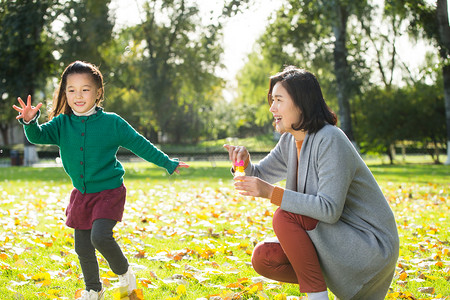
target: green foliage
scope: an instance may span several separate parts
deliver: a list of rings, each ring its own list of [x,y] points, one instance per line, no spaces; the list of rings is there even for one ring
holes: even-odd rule
[[[76,60],[87,61],[101,67],[102,71],[106,71],[106,67],[102,58],[102,51],[112,38],[112,30],[114,25],[114,21],[109,14],[109,7],[111,0],[71,0],[66,2],[61,17],[64,21],[64,25],[58,40],[61,53],[60,62],[65,66]]]
[[[227,18],[248,7],[248,0],[228,0],[223,3],[223,9],[217,18],[212,15],[209,23],[205,23],[196,3],[178,0],[172,1],[147,0],[143,4],[144,17],[141,24],[113,32],[114,20],[109,11],[110,0],[30,1],[1,1],[0,12],[1,45],[0,62],[1,83],[0,123],[4,139],[7,143],[7,130],[16,113],[9,107],[16,101],[16,96],[36,91],[46,92],[47,85],[52,92],[63,68],[76,59],[89,61],[99,66],[104,76],[106,88],[104,105],[107,110],[119,113],[141,132],[155,142],[175,141],[181,143],[194,143],[202,139],[224,137],[235,132],[235,127],[224,121],[231,120],[232,112],[222,96],[223,80],[214,74],[222,67],[221,60],[223,49],[221,44],[222,24]],[[27,60],[28,56],[37,61]]]
[[[124,59],[138,62],[138,66],[125,60],[125,66],[116,63],[115,74],[133,74],[127,68],[136,69],[140,76],[134,87],[142,94],[142,98],[136,103],[139,114],[139,123],[150,130],[150,135],[153,141],[158,142],[159,137],[179,142],[196,140],[207,125],[207,118],[203,118],[202,112],[211,111],[214,103],[220,99],[220,95],[222,82],[214,73],[215,68],[220,67],[220,56],[223,48],[217,43],[220,36],[220,25],[211,25],[205,26],[199,25],[199,10],[195,3],[189,4],[184,1],[147,1],[144,5],[145,18],[142,23],[132,28],[125,29],[131,35],[126,47],[130,47],[131,51]],[[160,132],[159,136],[151,133]],[[123,38],[122,45],[127,40]],[[124,67],[124,71],[118,70]]]
[[[17,113],[10,107],[17,102],[18,95],[24,98],[28,95],[34,96],[45,86],[46,80],[52,70],[54,61],[52,54],[53,42],[48,32],[50,24],[54,16],[52,12],[53,6],[57,6],[54,0],[33,1],[29,0],[13,1],[0,0],[0,123],[3,137],[7,144],[8,138],[6,132]]]
[[[391,144],[401,140],[419,141],[426,145],[430,142],[444,144],[446,136],[444,105],[441,89],[435,85],[429,85],[422,83],[418,83],[409,87],[385,90],[378,88],[374,88],[366,93],[359,100],[358,105],[361,110],[361,115],[358,116],[359,124],[357,133],[361,141],[361,151],[366,152],[372,151],[379,152],[387,152]]]
[[[335,31],[338,11],[346,22],[347,38],[345,43],[348,67],[346,79],[353,124],[363,151],[385,152],[394,141],[409,139],[423,143],[442,143],[442,96],[441,79],[434,69],[425,76],[434,83],[426,85],[412,74],[401,82],[410,86],[395,87],[398,69],[409,72],[407,63],[396,50],[394,41],[406,33],[411,33],[418,39],[429,38],[442,54],[449,55],[436,21],[437,8],[425,1],[389,0],[381,10],[385,14],[379,18],[374,14],[378,1],[329,1],[295,0],[285,1],[280,10],[276,11],[265,32],[259,39],[246,64],[238,76],[238,98],[230,104],[224,101],[222,94],[225,82],[215,74],[221,67],[222,43],[222,29],[225,19],[255,3],[248,0],[226,0],[220,16],[212,16],[206,24],[196,3],[177,0],[146,0],[142,9],[144,15],[141,24],[113,32],[114,19],[108,8],[112,0],[33,1],[29,0],[12,1],[0,0],[0,124],[3,140],[7,142],[7,130],[14,120],[16,113],[11,107],[18,97],[33,94],[34,104],[49,97],[63,67],[75,59],[87,60],[99,65],[106,78],[105,110],[117,112],[142,133],[156,143],[178,143],[186,145],[229,136],[242,137],[271,132],[271,118],[266,99],[269,77],[282,69],[283,65],[292,64],[305,68],[316,74],[321,84],[326,101],[333,110],[338,112],[338,83],[335,73]],[[436,61],[430,60],[419,72],[420,76]],[[444,67],[448,60],[443,59],[438,68]],[[379,27],[377,23],[381,19],[386,26]],[[375,51],[377,58],[368,58]],[[428,122],[413,122],[424,119]]]
[[[131,28],[126,28],[117,33],[114,38],[102,51],[102,57],[110,72],[104,73],[105,89],[105,100],[103,103],[105,110],[117,113],[124,118],[141,133],[148,136],[149,120],[141,118],[140,102],[145,101],[152,101],[144,96],[140,87],[144,84],[141,80],[142,74],[140,51],[139,45],[133,43],[134,30]]]
[[[272,116],[269,111],[269,107],[267,99],[268,86],[270,77],[279,71],[279,66],[270,61],[266,56],[258,51],[253,51],[248,57],[248,62],[243,68],[237,76],[238,84],[238,97],[234,100],[237,111],[240,117],[238,121],[238,128],[248,126],[254,127],[254,125],[266,129],[271,127],[272,120]]]
[[[280,71],[283,65],[291,64],[309,70],[317,75],[323,89],[323,94],[329,105],[335,111],[349,111],[349,106],[345,103],[351,101],[353,96],[358,91],[362,81],[361,76],[366,74],[362,56],[362,47],[358,38],[343,36],[345,49],[338,49],[335,42],[336,26],[339,25],[337,11],[342,11],[346,23],[341,25],[347,30],[347,19],[349,15],[360,15],[369,13],[369,9],[365,1],[352,2],[348,1],[305,1],[289,1],[277,11],[275,16],[266,29],[265,33],[259,38],[257,50],[249,56],[249,61],[242,71],[240,78],[242,94],[246,96],[245,103],[252,103],[253,98],[248,96],[253,90],[257,90],[261,98],[265,95],[261,90],[267,90],[268,80],[263,84],[249,76],[251,70],[258,61],[266,66],[265,69],[260,67],[261,77],[269,72]],[[265,100],[256,107],[257,115],[255,119],[262,122],[267,120],[267,111],[259,109]],[[336,68],[337,58],[343,62],[340,67]],[[339,91],[342,91],[341,101],[338,106]],[[337,74],[337,70],[345,71],[342,75]]]
[[[264,108],[268,81],[261,80],[268,70],[272,72],[270,65],[280,69],[284,64],[293,64],[310,70],[318,76],[326,101],[334,111],[350,109],[355,135],[363,152],[389,153],[389,147],[398,141],[417,141],[427,149],[430,142],[436,146],[445,144],[445,123],[442,78],[434,67],[435,59],[428,58],[425,64],[420,69],[418,76],[412,73],[405,58],[398,51],[396,41],[407,32],[406,27],[429,26],[423,23],[436,13],[435,8],[421,1],[386,1],[383,8],[377,2],[359,1],[304,1],[289,1],[277,11],[266,30],[258,41],[256,50],[249,56],[249,62],[241,71],[239,78],[239,104],[251,119],[257,120],[260,127],[269,115]],[[345,49],[338,49],[333,39],[337,39],[336,32],[340,27],[348,33],[345,38]],[[346,56],[347,66],[346,74],[339,75],[336,69],[337,54]],[[429,31],[437,28],[436,23],[422,30]],[[342,117],[339,113],[340,126],[344,129]],[[339,18],[348,24],[336,24]],[[381,27],[377,26],[381,20],[386,26]],[[350,105],[346,108],[344,99],[348,100]],[[345,68],[345,61],[338,62]],[[248,125],[244,118],[243,124]],[[435,83],[427,84],[430,80]],[[414,11],[418,12],[412,17]],[[422,122],[416,120],[428,120]]]

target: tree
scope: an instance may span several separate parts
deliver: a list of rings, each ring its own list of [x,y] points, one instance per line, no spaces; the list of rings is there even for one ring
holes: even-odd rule
[[[358,128],[358,133],[362,140],[361,147],[362,151],[367,152],[387,153],[392,165],[395,159],[390,150],[396,141],[405,141],[412,142],[430,154],[435,163],[439,163],[439,153],[429,149],[437,149],[437,144],[442,143],[445,139],[444,104],[442,100],[443,96],[440,92],[440,88],[439,83],[430,85],[422,81],[418,81],[411,85],[399,88],[394,86],[389,89],[384,89],[380,87],[374,87],[365,93],[359,104],[361,109],[359,118],[361,122]],[[426,120],[426,122],[418,122],[418,120]]]
[[[447,135],[447,160],[444,164],[450,164],[450,31],[448,11],[448,4],[447,0],[437,0],[435,5],[430,5],[424,0],[390,0],[386,2],[390,5],[403,8],[398,13],[410,20],[410,32],[415,36],[424,36],[434,42],[438,50],[441,61],[442,71],[443,89],[445,108]]]
[[[44,0],[40,1],[24,0],[11,1],[1,0],[0,5],[0,91],[1,97],[0,101],[1,130],[4,141],[8,144],[7,130],[15,119],[15,114],[11,107],[17,100],[17,96],[25,97],[29,95],[35,96],[38,91],[44,91],[46,80],[54,65],[52,50],[53,41],[48,34],[50,25],[55,15],[53,7],[58,7],[57,0]]]
[[[248,61],[240,71],[237,76],[238,88],[238,95],[233,104],[237,108],[236,112],[239,116],[238,120],[235,120],[238,127],[241,133],[251,132],[253,135],[258,128],[263,132],[267,132],[269,128],[274,129],[271,125],[273,120],[272,114],[269,111],[267,96],[269,77],[279,71],[280,65],[268,59],[268,55],[264,55],[263,51],[254,51],[248,55]]]
[[[114,20],[109,13],[109,7],[111,0],[70,0],[65,4],[60,18],[63,23],[63,27],[59,35],[60,61],[65,66],[76,60],[81,60],[89,62],[102,67],[102,71],[105,71],[104,61],[102,58],[102,51],[112,39],[112,32],[114,24]]]
[[[359,46],[355,44],[359,39],[349,40],[349,18],[353,16],[360,17],[364,14],[369,14],[371,7],[364,1],[332,0],[334,1],[289,0],[287,5],[283,6],[278,13],[275,21],[270,25],[265,34],[264,45],[276,49],[273,53],[282,51],[289,54],[289,61],[302,61],[302,67],[318,70],[314,73],[328,73],[329,62],[333,61],[332,69],[334,73],[334,80],[335,94],[338,101],[339,111],[338,111],[340,126],[353,143],[355,139],[353,132],[350,100],[358,90],[359,83],[356,77],[358,70],[357,60],[348,61],[349,56],[359,57],[357,51]],[[284,56],[278,53],[274,59],[278,61]]]
[[[141,23],[133,28],[133,39],[130,46],[138,52],[141,59],[140,68],[140,87],[143,97],[139,103],[140,123],[151,129],[150,139],[156,143],[163,137],[175,142],[198,140],[198,134],[206,126],[204,114],[211,111],[214,102],[222,100],[220,94],[223,81],[215,75],[217,69],[222,67],[220,61],[223,49],[220,43],[222,22],[214,22],[205,25],[201,25],[198,6],[194,3],[182,0],[167,1],[149,0],[144,3],[145,18]],[[225,5],[223,14],[227,15],[235,11],[237,5],[247,1],[228,1]]]
[[[442,62],[442,70],[444,86],[444,97],[446,117],[447,137],[447,159],[445,164],[450,165],[450,27],[449,25],[450,21],[448,13],[448,1],[444,0],[438,0],[437,3],[436,13],[437,17],[439,37],[438,38],[440,49],[440,55]]]

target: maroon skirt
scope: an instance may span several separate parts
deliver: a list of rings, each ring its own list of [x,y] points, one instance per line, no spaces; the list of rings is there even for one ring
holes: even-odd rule
[[[66,217],[67,215],[66,225],[74,229],[87,230],[91,229],[93,221],[97,219],[111,219],[120,222],[122,219],[126,198],[126,189],[123,183],[120,187],[95,193],[87,193],[83,194],[75,188],[71,191],[70,202],[66,210]]]

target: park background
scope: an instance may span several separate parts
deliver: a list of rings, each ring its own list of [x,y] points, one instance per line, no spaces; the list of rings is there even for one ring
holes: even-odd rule
[[[105,110],[118,113],[166,153],[191,162],[191,168],[180,176],[170,177],[151,165],[143,162],[123,148],[117,153],[127,168],[126,180],[129,191],[128,219],[118,226],[117,235],[134,263],[139,267],[140,285],[147,299],[281,299],[300,296],[294,286],[257,280],[249,262],[254,243],[272,234],[270,222],[274,208],[260,199],[249,199],[235,194],[222,144],[229,143],[247,145],[255,161],[270,151],[277,141],[267,103],[268,78],[290,63],[307,69],[318,75],[327,103],[338,115],[338,125],[354,143],[378,180],[396,214],[402,241],[401,256],[389,299],[448,299],[450,295],[449,278],[449,169],[448,142],[450,138],[450,105],[449,26],[447,1],[398,0],[382,1],[298,1],[214,0],[210,1],[150,0],[122,1],[118,0],[18,1],[0,0],[0,177],[1,225],[5,230],[0,232],[1,299],[69,299],[82,284],[69,228],[65,228],[63,211],[71,186],[58,161],[58,149],[50,146],[33,146],[26,142],[12,106],[20,96],[32,95],[33,103],[44,102],[40,122],[45,122],[60,75],[66,65],[76,59],[89,61],[99,66],[105,78]],[[102,277],[106,283],[115,281],[105,265]],[[264,12],[265,18],[252,18],[260,12]]]

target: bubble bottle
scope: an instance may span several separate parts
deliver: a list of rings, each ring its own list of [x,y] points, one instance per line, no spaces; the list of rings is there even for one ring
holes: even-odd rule
[[[246,175],[244,169],[244,161],[242,160],[238,162],[237,161],[234,163],[235,169],[234,177],[240,176],[244,176]]]

